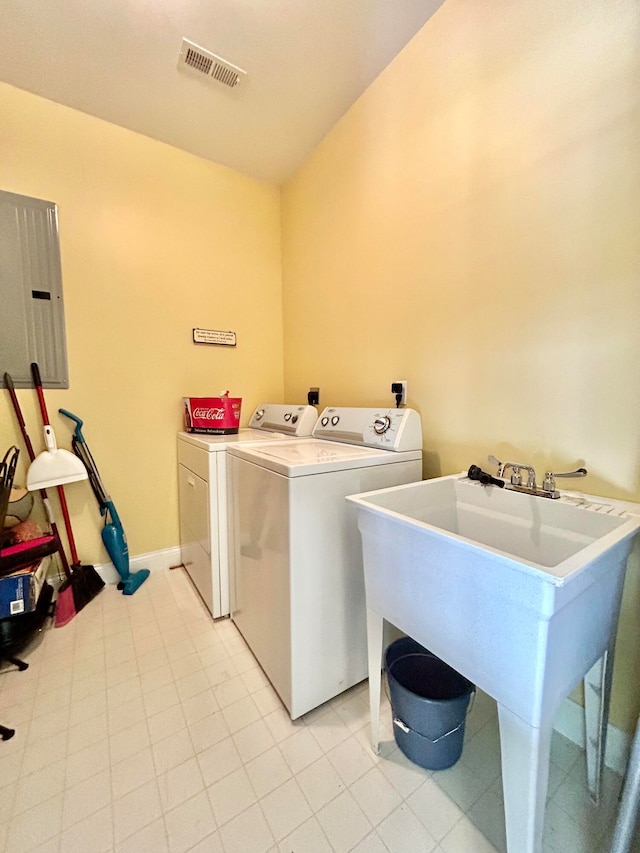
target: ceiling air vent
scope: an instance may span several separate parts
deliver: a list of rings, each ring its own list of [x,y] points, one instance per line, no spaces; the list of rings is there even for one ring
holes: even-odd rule
[[[200,76],[205,76],[231,88],[235,88],[246,75],[245,71],[235,66],[231,63],[191,42],[187,39],[183,39],[177,67],[186,69]]]

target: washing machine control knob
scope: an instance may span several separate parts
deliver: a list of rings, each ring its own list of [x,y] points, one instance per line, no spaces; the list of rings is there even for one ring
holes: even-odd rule
[[[256,411],[255,415],[255,419],[258,421],[262,419],[264,415],[264,409],[260,409]]]
[[[321,424],[324,428],[325,427],[327,426],[329,422],[329,418],[326,416],[325,416],[321,418]]]
[[[287,412],[284,416],[284,419],[287,423],[291,418],[291,414]]]
[[[335,414],[331,419],[331,424],[335,426],[338,424],[339,420],[339,416],[335,416]]]
[[[374,432],[378,435],[382,435],[386,433],[389,429],[391,425],[391,421],[390,416],[387,415],[376,418],[373,424]]]

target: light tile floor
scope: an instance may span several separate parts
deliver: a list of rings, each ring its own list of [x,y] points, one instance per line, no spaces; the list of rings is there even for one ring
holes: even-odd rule
[[[163,853],[326,853],[491,853],[505,849],[497,717],[493,701],[480,694],[468,718],[462,759],[450,770],[431,773],[411,764],[394,745],[388,701],[383,698],[384,739],[380,757],[372,754],[369,745],[366,683],[356,687],[293,723],[233,624],[228,619],[212,623],[183,571],[157,572],[129,599],[109,586],[64,628],[43,630],[24,653],[30,669],[21,673],[6,667],[0,673],[0,722],[18,729],[12,741],[0,742],[0,851],[54,853]],[[604,804],[595,810],[585,792],[584,754],[566,739],[554,735],[544,850],[568,853],[607,851],[621,778],[606,771]]]

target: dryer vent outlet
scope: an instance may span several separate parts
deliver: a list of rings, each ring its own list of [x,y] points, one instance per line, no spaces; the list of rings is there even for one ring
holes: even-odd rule
[[[245,71],[213,53],[184,38],[182,43],[178,61],[178,68],[186,70],[201,77],[205,77],[231,88],[237,87],[243,78],[247,76]]]

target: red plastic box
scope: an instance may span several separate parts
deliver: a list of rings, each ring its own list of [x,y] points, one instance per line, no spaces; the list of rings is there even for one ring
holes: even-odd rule
[[[198,397],[183,397],[185,426],[188,432],[204,434],[238,434],[240,420],[242,399],[223,396],[202,398]]]

